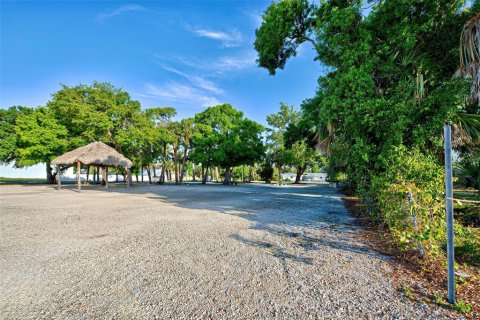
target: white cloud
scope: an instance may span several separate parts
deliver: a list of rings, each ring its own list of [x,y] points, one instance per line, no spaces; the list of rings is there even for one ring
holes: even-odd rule
[[[243,10],[242,12],[251,19],[252,22],[255,28],[259,28],[261,25],[263,21],[263,19],[262,14],[256,12]]]
[[[148,84],[146,89],[146,93],[140,96],[152,98],[158,98],[163,99],[169,102],[173,102],[190,105],[196,106],[206,107],[220,104],[219,100],[216,97],[206,94],[202,91],[192,86],[187,85],[176,82],[169,82],[161,86],[156,86],[152,84]]]
[[[254,50],[250,50],[238,55],[225,56],[214,59],[199,59],[194,57],[174,56],[168,56],[156,54],[153,54],[154,61],[163,67],[166,62],[180,64],[187,67],[192,70],[196,70],[204,73],[216,75],[222,74],[228,72],[239,71],[256,66],[256,54]],[[169,71],[174,71],[170,69]]]
[[[211,92],[215,94],[222,94],[224,90],[220,88],[217,84],[210,80],[204,78],[204,77],[188,74],[174,68],[165,65],[161,65],[161,67],[165,70],[176,74],[181,76],[185,78],[194,86],[201,89]]]
[[[254,55],[248,55],[244,56],[230,57],[222,57],[217,61],[212,66],[220,73],[237,70],[242,70],[256,65],[256,59]]]
[[[128,4],[130,5],[123,5],[115,9],[105,13],[99,14],[97,15],[96,19],[99,21],[104,21],[115,16],[117,16],[125,13],[137,11],[145,11],[146,9],[145,7],[138,5],[132,4]]]
[[[222,31],[217,31],[205,29],[196,28],[193,29],[193,33],[200,37],[203,37],[221,41],[224,47],[237,47],[241,45],[242,41],[242,37],[241,33],[237,30],[233,30],[230,34]]]

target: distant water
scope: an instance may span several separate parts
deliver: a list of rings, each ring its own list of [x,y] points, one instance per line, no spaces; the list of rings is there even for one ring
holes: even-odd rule
[[[0,177],[13,178],[46,178],[46,173],[45,164],[40,164],[32,166],[21,168],[15,168],[13,164],[5,165],[0,165]]]

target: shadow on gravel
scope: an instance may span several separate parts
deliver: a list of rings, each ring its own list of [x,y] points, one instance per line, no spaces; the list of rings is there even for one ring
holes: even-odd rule
[[[322,247],[328,247],[339,250],[351,252],[351,253],[362,254],[377,258],[380,257],[378,253],[373,251],[365,246],[360,246],[337,238],[337,241],[324,238],[317,238],[313,237],[300,233],[289,232],[280,230],[269,230],[270,233],[280,236],[284,237],[293,238],[293,240],[296,240],[297,244],[302,247],[306,250],[318,250]]]
[[[306,250],[319,250],[323,247],[329,247],[338,250],[380,258],[379,254],[352,241],[350,235],[356,233],[360,228],[346,209],[341,195],[335,190],[323,185],[306,185],[281,187],[272,185],[250,184],[243,184],[236,186],[225,186],[218,184],[152,185],[147,184],[127,189],[122,185],[116,186],[106,189],[99,186],[95,188],[89,188],[85,193],[119,193],[126,196],[141,195],[151,201],[158,201],[158,206],[169,205],[191,209],[214,211],[220,213],[246,219],[252,222],[250,229],[257,230],[264,230],[274,235],[289,238],[297,245]],[[267,250],[274,256],[303,263],[312,264],[309,260],[289,254],[276,245],[234,234],[232,238],[245,244]],[[325,237],[314,237],[297,232],[305,228],[326,231]]]
[[[281,247],[268,242],[251,239],[242,236],[237,234],[230,235],[230,237],[243,243],[254,247],[262,249],[268,252],[273,256],[279,258],[291,260],[297,262],[304,263],[312,266],[312,259],[309,258],[299,257],[288,253]]]

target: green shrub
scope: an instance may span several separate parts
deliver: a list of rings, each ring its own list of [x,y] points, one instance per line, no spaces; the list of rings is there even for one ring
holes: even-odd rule
[[[415,248],[420,241],[426,253],[438,253],[445,235],[444,220],[444,201],[443,197],[444,183],[443,168],[437,164],[438,160],[415,149],[407,151],[405,147],[401,146],[396,148],[392,153],[385,171],[372,179],[371,196],[374,208],[374,214],[376,218],[384,222],[388,227],[397,241],[405,248]],[[413,227],[412,214],[414,214],[417,226]],[[411,193],[411,205],[406,197]]]
[[[476,157],[469,155],[466,156],[462,157],[460,161],[455,164],[455,170],[458,174],[460,176],[460,180],[463,185],[468,188],[470,187],[480,191],[480,157],[478,156]]]
[[[456,222],[454,229],[455,245],[454,250],[456,259],[464,263],[466,263],[480,267],[480,230],[473,228],[464,226]],[[443,247],[446,252],[446,243],[444,243]]]
[[[271,183],[274,173],[274,169],[270,163],[266,162],[264,163],[263,163],[259,172],[261,179],[267,183]]]
[[[446,231],[444,191],[444,168],[437,164],[438,160],[431,156],[423,154],[418,150],[407,151],[404,147],[398,147],[391,156],[386,170],[372,180],[371,194],[374,218],[386,224],[394,237],[404,249],[416,249],[419,241],[426,253],[435,255],[446,252]],[[455,235],[455,256],[459,261],[480,266],[480,230],[465,226],[455,221],[454,231]],[[415,215],[417,227],[413,227],[412,216],[412,211]],[[411,205],[406,196],[411,193]]]

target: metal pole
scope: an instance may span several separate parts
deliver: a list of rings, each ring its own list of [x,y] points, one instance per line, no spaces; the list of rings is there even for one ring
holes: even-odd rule
[[[455,304],[455,286],[454,263],[454,242],[453,197],[452,168],[451,141],[451,126],[447,123],[444,128],[445,163],[446,203],[447,234],[447,247],[448,269],[448,302],[451,304]]]

